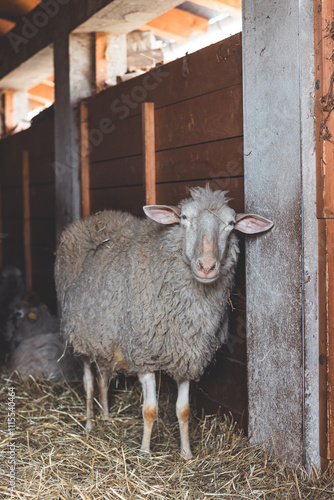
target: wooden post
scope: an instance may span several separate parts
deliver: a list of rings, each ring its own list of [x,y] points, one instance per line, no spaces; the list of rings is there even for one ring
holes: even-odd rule
[[[2,211],[2,172],[0,172],[0,270],[3,266],[3,230]]]
[[[55,81],[55,176],[56,198],[56,222],[57,240],[66,225],[80,218],[81,208],[80,194],[81,189],[80,178],[81,161],[80,156],[80,119],[78,110],[80,101],[91,95],[95,80],[94,51],[94,35],[80,33],[59,38],[54,45]]]
[[[156,177],[155,154],[155,133],[154,110],[154,102],[146,102],[142,104],[142,129],[143,151],[143,156],[145,180],[146,205],[156,204]]]
[[[314,31],[313,0],[304,0],[298,3],[285,0],[275,3],[258,0],[243,0],[243,91],[245,192],[245,212],[259,213],[274,221],[274,229],[264,235],[246,239],[247,329],[247,358],[249,410],[249,431],[252,435],[252,442],[265,443],[292,466],[299,463],[320,468],[319,441],[319,388],[318,223],[316,209],[316,197],[314,107]]]
[[[25,272],[26,290],[28,291],[32,290],[32,267],[31,244],[31,232],[30,209],[30,185],[29,162],[29,151],[23,151],[22,161],[23,181],[23,220],[24,242],[25,266]]]
[[[95,33],[95,69],[96,87],[96,91],[99,92],[104,89],[107,76],[107,65],[106,52],[108,40],[107,39],[107,35],[104,33]]]
[[[86,101],[82,101],[80,104],[80,136],[81,158],[81,185],[82,207],[82,216],[86,217],[90,215],[90,187],[89,164],[89,148],[88,125],[88,107]]]
[[[319,287],[319,309],[320,327],[319,331],[320,395],[320,452],[323,470],[328,466],[328,460],[334,460],[334,341],[333,337],[334,315],[334,179],[333,165],[334,159],[333,139],[334,135],[334,116],[333,99],[334,91],[333,30],[333,22],[334,0],[314,0],[315,31],[315,111],[316,119],[315,134],[317,174],[317,213],[319,220],[319,260],[321,264]]]

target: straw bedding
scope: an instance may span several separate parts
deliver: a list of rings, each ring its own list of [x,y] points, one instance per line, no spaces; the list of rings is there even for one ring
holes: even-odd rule
[[[84,431],[85,404],[83,386],[79,385],[64,386],[47,381],[30,379],[10,381],[3,372],[1,376],[0,405],[1,446],[0,451],[0,498],[63,500],[72,499],[90,500],[105,499],[177,499],[188,500],[224,498],[231,499],[334,499],[334,479],[326,474],[321,475],[314,470],[310,477],[301,467],[295,471],[287,469],[278,460],[270,458],[259,446],[250,445],[247,439],[232,420],[225,416],[215,416],[198,419],[192,416],[191,423],[191,439],[194,459],[185,462],[179,455],[179,431],[174,411],[175,405],[175,393],[163,383],[159,397],[159,419],[153,430],[151,455],[139,452],[142,433],[141,402],[141,390],[138,382],[133,379],[119,382],[112,392],[110,417],[105,422],[98,418],[94,429],[89,436]],[[14,436],[16,445],[15,491],[8,490],[8,445]],[[10,437],[7,426],[7,420],[9,387],[15,387],[15,435]]]

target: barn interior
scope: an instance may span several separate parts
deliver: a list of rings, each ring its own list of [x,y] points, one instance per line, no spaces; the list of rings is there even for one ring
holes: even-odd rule
[[[157,1],[85,0],[0,0],[0,269],[16,266],[23,274],[26,292],[36,292],[52,313],[57,315],[57,301],[54,282],[54,259],[61,231],[72,221],[104,209],[124,210],[141,217],[143,204],[176,204],[188,195],[191,187],[209,185],[228,192],[235,212],[261,213],[275,222],[274,231],[261,239],[240,237],[241,253],[230,303],[230,337],[200,381],[192,387],[197,414],[227,413],[257,442],[274,442],[274,449],[291,464],[302,463],[325,469],[334,457],[334,424],[332,383],[334,368],[332,343],[333,291],[330,278],[333,274],[333,162],[332,138],[333,116],[333,0],[269,3],[249,0],[229,0]]]
[[[228,191],[235,211],[243,212],[243,165],[241,67],[241,1],[197,1],[174,6],[175,2],[165,2],[153,7],[148,3],[144,13],[139,1],[136,14],[131,14],[132,7],[113,2],[75,28],[70,36],[68,67],[64,62],[65,53],[57,40],[58,30],[53,33],[54,40],[21,64],[15,61],[28,46],[23,40],[24,35],[33,37],[36,43],[43,36],[40,30],[48,30],[57,9],[63,9],[62,4],[56,2],[42,12],[38,2],[30,0],[0,4],[1,34],[11,44],[12,64],[18,66],[0,79],[1,101],[1,233],[1,267],[14,266],[23,271],[27,291],[36,291],[54,315],[58,311],[53,273],[57,235],[74,218],[106,209],[124,210],[142,217],[144,203],[175,204],[189,196],[189,188],[209,183],[214,188]],[[217,359],[196,389],[198,411],[216,412],[219,408],[234,415],[241,426],[247,427],[244,259],[240,258],[236,288],[231,297],[231,342],[217,353]],[[13,36],[16,23],[24,23],[22,35]],[[71,176],[72,169],[77,169],[80,185],[75,186]],[[120,23],[121,13],[126,22]]]

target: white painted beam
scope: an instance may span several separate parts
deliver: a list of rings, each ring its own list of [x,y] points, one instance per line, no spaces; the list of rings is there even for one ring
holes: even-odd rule
[[[248,374],[249,400],[249,431],[254,442],[263,442],[276,452],[291,465],[304,462],[308,467],[312,461],[319,468],[319,401],[317,292],[318,254],[318,231],[316,215],[316,197],[313,102],[312,97],[314,87],[313,0],[269,2],[258,0],[243,0],[243,46],[245,205],[245,211],[259,213],[274,221],[275,227],[267,234],[247,239],[246,252]]]

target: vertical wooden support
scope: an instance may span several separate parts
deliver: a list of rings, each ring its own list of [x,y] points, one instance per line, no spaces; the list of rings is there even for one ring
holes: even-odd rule
[[[315,95],[316,129],[317,176],[318,194],[318,199],[317,201],[319,218],[334,218],[334,171],[333,167],[334,159],[334,149],[333,145],[334,135],[334,61],[333,57],[334,45],[334,23],[333,19],[334,5],[334,0],[315,0],[315,66],[316,70]]]
[[[310,470],[311,464],[320,467],[319,442],[319,368],[318,249],[318,223],[316,211],[316,197],[314,111],[314,31],[313,0],[304,0],[298,3],[285,0],[274,4],[258,0],[243,0],[243,88],[245,195],[245,212],[264,214],[275,223],[273,230],[261,236],[246,239],[247,333],[249,417],[249,427],[253,442],[265,443],[290,464],[304,463]]]
[[[143,152],[143,156],[145,180],[146,205],[156,204],[156,177],[155,154],[155,133],[154,110],[154,102],[146,102],[142,104],[142,130]]]
[[[334,162],[334,149],[333,145],[334,133],[334,107],[333,103],[334,95],[334,24],[333,20],[334,0],[314,0],[315,35],[315,109],[316,125],[315,130],[316,142],[317,188],[317,213],[319,220],[319,315],[320,324],[319,333],[319,361],[320,375],[319,379],[320,413],[319,417],[320,425],[320,452],[323,470],[328,465],[328,461],[334,459],[334,340],[333,336],[334,320],[334,178],[333,166]]]
[[[82,101],[80,104],[80,136],[81,158],[81,187],[82,209],[82,216],[86,217],[90,215],[90,187],[89,164],[89,147],[88,124],[88,107],[86,101]]]
[[[29,161],[29,151],[23,151],[22,161],[23,181],[23,219],[24,241],[25,267],[25,274],[26,288],[29,292],[32,288],[32,267],[31,244],[31,232],[30,209],[30,184]]]
[[[106,53],[108,41],[106,33],[95,33],[95,68],[96,88],[97,92],[101,91],[105,87],[105,83],[107,78],[107,64]]]

